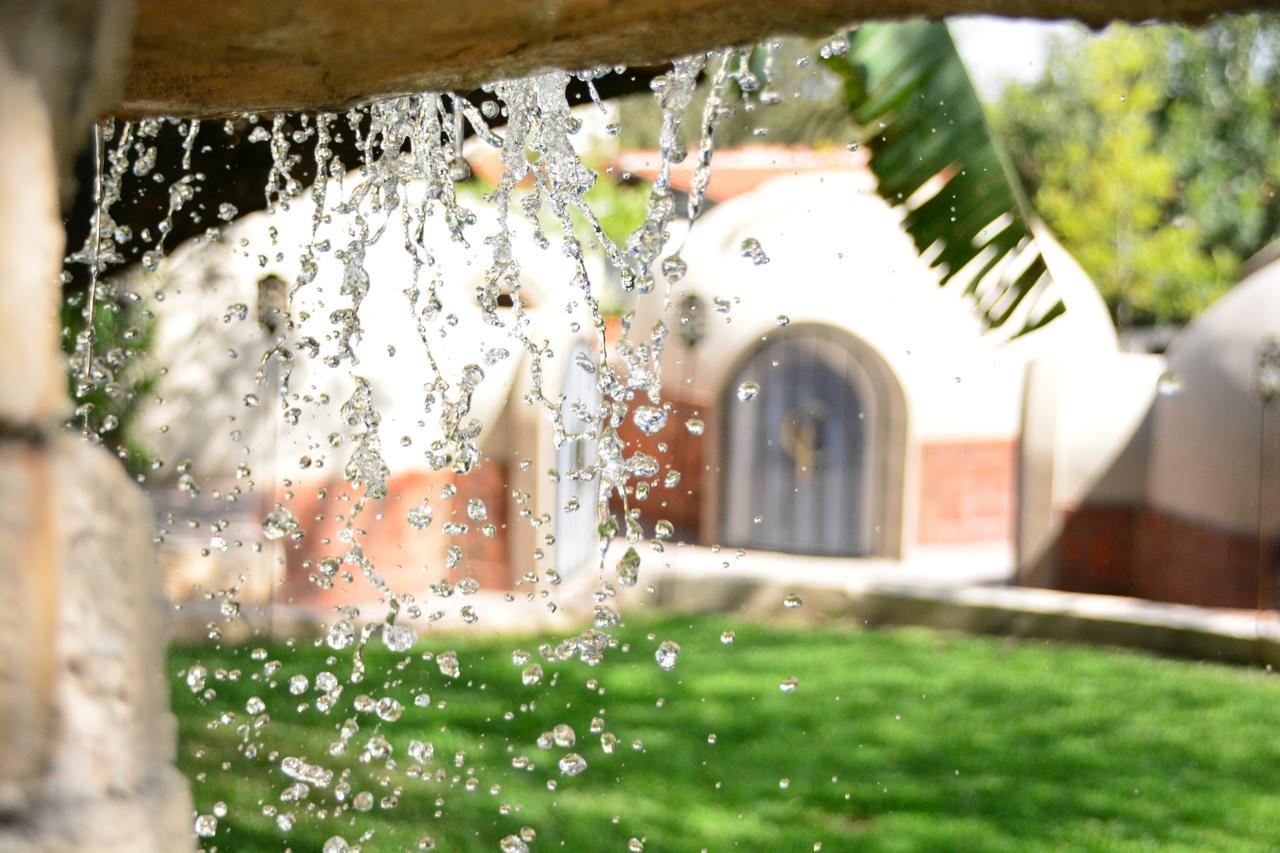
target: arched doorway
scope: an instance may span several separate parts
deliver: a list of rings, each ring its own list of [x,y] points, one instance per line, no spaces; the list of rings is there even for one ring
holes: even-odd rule
[[[556,466],[559,473],[555,491],[556,564],[562,575],[567,576],[585,564],[595,551],[599,479],[593,471],[599,459],[595,438],[566,442],[556,450]],[[594,361],[594,350],[584,342],[578,342],[571,349],[564,378],[562,412],[564,427],[569,434],[584,432],[594,427],[594,419],[582,415],[599,413],[601,396],[594,377],[577,365],[581,353]]]
[[[885,440],[888,388],[875,374],[885,372],[851,336],[834,329],[810,325],[786,331],[753,350],[732,375],[723,392],[721,542],[731,546],[834,556],[859,556],[889,550],[879,542],[886,468],[876,458],[876,447]],[[738,400],[738,390],[744,382],[758,383],[759,391],[751,401]]]

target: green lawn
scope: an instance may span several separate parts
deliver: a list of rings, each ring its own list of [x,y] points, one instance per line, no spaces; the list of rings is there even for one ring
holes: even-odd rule
[[[339,705],[326,716],[313,707],[317,692],[290,696],[288,677],[328,669],[347,681],[352,655],[302,643],[268,649],[280,672],[267,678],[249,648],[176,647],[171,654],[174,700],[181,724],[180,759],[203,815],[219,800],[229,807],[207,849],[313,851],[336,833],[369,851],[412,850],[428,834],[440,850],[498,850],[499,839],[528,825],[538,832],[532,850],[625,851],[632,836],[645,839],[645,850],[821,850],[1260,849],[1280,845],[1280,681],[1260,671],[1154,658],[1137,653],[901,629],[860,631],[845,627],[767,627],[715,616],[636,623],[616,635],[631,648],[611,650],[600,666],[542,661],[533,637],[494,641],[425,637],[411,654],[393,656],[374,641],[364,683],[346,686]],[[396,807],[334,815],[336,781],[300,802],[281,802],[280,794],[292,781],[278,767],[286,755],[349,772],[353,793],[368,789],[377,800],[401,787]],[[562,776],[556,765],[565,748],[539,749],[536,738],[559,722],[571,725],[589,769],[577,777]],[[392,724],[353,708],[359,693],[403,701],[404,715]],[[243,755],[245,704],[254,695],[264,700],[271,721],[248,736],[256,756]],[[528,648],[547,671],[541,685],[523,686],[512,648]],[[216,697],[205,702],[187,687],[182,673],[197,661],[208,668]],[[365,742],[378,733],[394,746],[394,762],[357,760]],[[423,779],[405,749],[412,738],[433,742],[436,753]],[[462,676],[451,682],[423,652],[457,649]],[[361,726],[345,756],[327,755],[340,725],[353,716]],[[677,667],[667,673],[654,662],[656,644],[669,638],[682,645]],[[589,722],[600,714],[620,742],[606,755]],[[262,812],[267,805],[297,816],[289,833]],[[242,671],[237,682],[215,680],[217,667]],[[512,768],[517,755],[535,762],[533,772]],[[229,710],[236,720],[210,729],[209,722]],[[415,707],[412,694],[429,692],[430,708]],[[778,689],[790,675],[799,679],[794,693]],[[737,632],[732,646],[719,641],[726,627]]]

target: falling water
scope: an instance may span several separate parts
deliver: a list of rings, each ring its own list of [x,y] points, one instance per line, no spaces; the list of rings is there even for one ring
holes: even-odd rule
[[[76,414],[92,437],[118,425],[93,412],[95,393],[117,401],[142,394],[171,367],[146,363],[145,348],[160,302],[198,291],[203,284],[168,257],[176,218],[212,208],[203,242],[263,271],[292,263],[286,286],[259,285],[259,322],[265,336],[225,354],[254,362],[253,387],[235,389],[240,411],[226,413],[228,443],[245,449],[234,488],[202,492],[200,465],[189,459],[150,459],[149,470],[174,469],[180,493],[192,501],[212,497],[229,506],[258,495],[268,508],[247,545],[225,517],[214,522],[205,556],[243,546],[270,555],[321,537],[325,556],[309,564],[308,581],[324,592],[368,584],[382,605],[335,607],[319,634],[330,668],[314,675],[287,671],[262,648],[252,655],[262,694],[235,713],[218,704],[219,683],[240,678],[192,664],[183,673],[186,684],[214,714],[208,726],[237,728],[241,753],[279,777],[279,804],[261,807],[282,833],[309,819],[342,829],[323,846],[327,852],[356,850],[376,832],[370,813],[393,809],[403,797],[438,797],[483,784],[464,756],[437,756],[431,743],[395,731],[405,706],[379,691],[364,662],[372,641],[401,658],[387,678],[422,683],[412,704],[430,708],[426,683],[467,679],[467,659],[420,634],[445,614],[424,609],[424,598],[470,597],[482,589],[476,577],[403,589],[372,554],[370,524],[393,523],[446,538],[441,569],[466,568],[463,543],[497,535],[493,505],[467,496],[462,514],[446,508],[462,483],[485,467],[479,403],[506,381],[523,405],[538,413],[553,446],[577,461],[572,469],[547,471],[549,481],[589,484],[594,506],[572,497],[561,511],[593,514],[596,540],[591,626],[532,652],[515,650],[511,677],[527,687],[554,685],[557,668],[573,659],[588,667],[627,650],[610,633],[621,623],[618,591],[643,584],[641,547],[660,552],[676,530],[667,519],[643,519],[636,501],[661,483],[674,488],[682,474],[623,438],[628,421],[647,437],[663,431],[673,413],[661,383],[663,353],[686,263],[672,234],[677,215],[671,168],[687,158],[685,124],[695,125],[697,145],[685,219],[692,224],[705,206],[717,126],[731,113],[730,87],[766,106],[777,101],[773,45],[765,45],[761,76],[752,72],[750,50],[738,48],[679,58],[650,84],[661,111],[658,166],[642,224],[622,243],[613,241],[585,196],[601,178],[583,159],[582,121],[566,94],[576,75],[602,110],[593,81],[611,71],[548,72],[486,85],[480,106],[453,92],[427,92],[382,100],[338,114],[251,116],[223,125],[232,144],[268,147],[270,166],[263,192],[270,217],[299,210],[307,223],[298,246],[272,224],[267,245],[251,245],[231,223],[239,212],[200,170],[199,121],[167,119],[103,123],[95,136],[98,163],[91,239],[67,261],[89,267],[91,284],[71,362],[81,406]],[[417,338],[418,353],[396,353],[420,379],[417,433],[390,436],[375,364],[361,358],[384,331],[367,323],[367,300],[397,293]],[[333,533],[316,533],[310,517],[294,511],[301,485],[254,468],[249,446],[258,441],[304,443],[307,428],[319,430],[295,468],[339,472],[349,491],[319,494],[339,523]],[[524,249],[530,246],[561,258],[567,281],[563,339],[586,335],[591,344],[571,355],[531,316]],[[385,523],[374,508],[390,495],[389,442],[419,451],[428,469],[449,476],[439,493],[417,495]],[[551,750],[548,786],[595,770],[571,724],[562,721],[531,744],[517,744],[509,773],[535,769],[522,749]],[[126,173],[166,188],[161,221],[137,234],[116,222]],[[275,728],[295,709],[334,717],[337,734],[326,755],[300,755]],[[604,304],[609,281],[634,300],[658,300],[657,321],[643,329],[626,313],[620,338],[611,333]],[[462,145],[468,132],[501,163],[497,185],[480,200],[460,189],[472,173]],[[474,293],[461,293],[442,256],[484,246],[484,272]],[[224,623],[209,622],[208,638],[220,640],[224,624],[242,619],[243,578],[211,594]],[[518,583],[538,590],[552,612],[554,590],[572,565],[526,573]],[[408,262],[406,280],[378,280],[371,257],[395,245]],[[166,127],[181,141],[181,173],[167,176],[154,172]],[[550,521],[534,494],[511,490],[522,520],[536,532]],[[679,674],[680,644],[654,637],[653,667]],[[193,831],[203,842],[219,838],[226,805],[194,817]],[[587,394],[571,400],[548,378],[569,360]],[[597,715],[588,728],[606,757],[623,739]],[[492,842],[502,850],[528,850],[538,833],[528,826]],[[247,302],[218,309],[221,324],[238,328],[253,316]],[[355,140],[360,166],[349,174],[333,150],[339,140]],[[110,313],[116,345],[95,344],[97,313]],[[700,117],[688,116],[697,83],[705,71],[711,82]],[[324,370],[342,375],[347,396],[337,400],[317,378]],[[255,410],[277,418],[280,431],[252,432]],[[747,240],[741,250],[756,266],[768,262],[759,241]],[[483,618],[477,606],[464,602],[456,611],[464,624]],[[500,378],[513,358],[527,365],[520,381]],[[126,246],[140,261],[141,271],[110,275],[126,263]],[[315,167],[309,189],[295,174],[305,158]],[[704,433],[703,421],[689,417],[680,424],[694,439]],[[532,561],[556,540],[542,530]],[[748,402],[760,387],[746,381],[736,394]],[[157,540],[181,521],[172,513]],[[288,696],[269,695],[278,677]]]

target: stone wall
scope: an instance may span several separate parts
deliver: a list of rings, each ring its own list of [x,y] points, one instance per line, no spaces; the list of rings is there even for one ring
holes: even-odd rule
[[[192,848],[188,786],[173,766],[176,738],[164,673],[164,607],[151,538],[151,515],[137,486],[107,452],[63,431],[68,410],[66,363],[60,350],[58,273],[64,251],[58,203],[72,155],[120,68],[121,40],[129,24],[129,4],[88,0],[49,0],[45,2],[0,2],[0,315],[0,585],[5,591],[0,609],[0,852],[56,853],[88,850],[168,853]]]

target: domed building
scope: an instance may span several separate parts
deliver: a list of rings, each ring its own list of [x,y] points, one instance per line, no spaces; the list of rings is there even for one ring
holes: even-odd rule
[[[661,299],[641,300],[630,322],[633,340],[664,319],[670,329],[662,362],[666,424],[650,436],[627,421],[622,438],[680,473],[629,499],[646,523],[670,521],[674,541],[825,558],[834,576],[857,565],[929,567],[942,577],[978,568],[982,578],[1123,592],[1133,536],[1125,526],[1145,502],[1153,402],[1164,359],[1121,353],[1107,310],[1087,276],[1043,228],[1036,236],[1052,278],[1043,299],[1064,301],[1067,313],[1026,336],[986,328],[957,287],[943,287],[900,224],[902,214],[879,198],[862,153],[762,147],[718,152],[706,209],[687,234],[675,235],[687,267],[663,316]],[[312,213],[302,201],[290,210],[244,217],[218,244],[182,248],[157,280],[164,299],[156,334],[159,399],[144,416],[144,430],[176,487],[159,491],[177,586],[207,590],[227,587],[241,574],[266,578],[275,600],[327,607],[377,595],[317,569],[336,553],[355,498],[343,472],[357,432],[339,414],[362,376],[377,410],[388,492],[360,514],[361,544],[393,589],[417,589],[441,576],[475,577],[486,590],[506,590],[527,572],[554,568],[567,577],[595,557],[595,481],[545,475],[590,466],[596,450],[588,441],[556,445],[547,418],[527,406],[531,355],[471,310],[492,250],[434,235],[432,264],[416,270],[399,239],[371,244],[362,262],[371,282],[360,311],[364,330],[348,340],[356,363],[331,366],[343,343],[339,313],[352,303],[340,251],[353,237],[327,222],[320,237],[331,241],[314,282],[294,290],[300,247],[311,244]],[[523,312],[529,335],[551,344],[542,374],[548,396],[565,395],[562,411],[571,432],[600,404],[596,382],[575,363],[596,352],[584,306],[574,302],[573,271],[561,251],[542,248],[524,224],[517,226]],[[471,401],[481,459],[471,474],[458,478],[429,463],[440,401],[428,412],[423,383],[436,368],[455,386],[470,362],[486,376]],[[284,536],[253,557],[262,519],[280,501],[305,534],[299,543]],[[266,358],[287,299],[292,341],[315,341],[281,358]],[[450,321],[424,337],[420,321],[433,281]],[[641,178],[658,167],[652,152],[625,152],[616,165]],[[422,531],[407,523],[409,510],[427,501],[435,522]],[[672,185],[688,190],[692,168],[675,167]],[[503,294],[497,310],[511,316],[515,294]],[[477,235],[494,227],[478,204]],[[266,573],[242,571],[252,558],[266,564]],[[445,522],[469,526],[466,534],[445,534]],[[592,258],[594,278],[605,278],[603,263]],[[483,518],[469,515],[473,500],[483,504]]]
[[[689,270],[674,290],[678,319],[664,364],[664,394],[676,414],[653,440],[667,443],[683,476],[676,494],[664,495],[662,510],[688,541],[832,557],[914,562],[964,550],[991,569],[1011,568],[1017,504],[1019,438],[1028,363],[1051,354],[1116,351],[1116,333],[1092,283],[1046,233],[1041,238],[1054,280],[1049,295],[1066,301],[1067,313],[1041,329],[1011,341],[1009,330],[986,330],[958,288],[943,287],[901,226],[901,216],[874,193],[874,179],[856,154],[835,165],[806,150],[755,148],[719,153],[709,195],[719,202],[695,223],[681,250]],[[623,166],[643,175],[657,160],[635,151]],[[704,423],[700,437],[690,438],[684,424],[691,417]],[[676,169],[673,184],[686,187],[690,176]],[[634,321],[645,329],[658,318],[643,314]]]
[[[1280,389],[1280,261],[1258,268],[1176,336],[1164,357],[1126,354],[1114,359],[1038,365],[1031,375],[1026,427],[1029,461],[1043,472],[1027,497],[1051,508],[1033,517],[1032,531],[1040,538],[1023,540],[1021,574],[1027,582],[1079,591],[1111,593],[1202,605],[1275,608],[1275,520],[1280,508],[1280,427],[1273,399]]]

